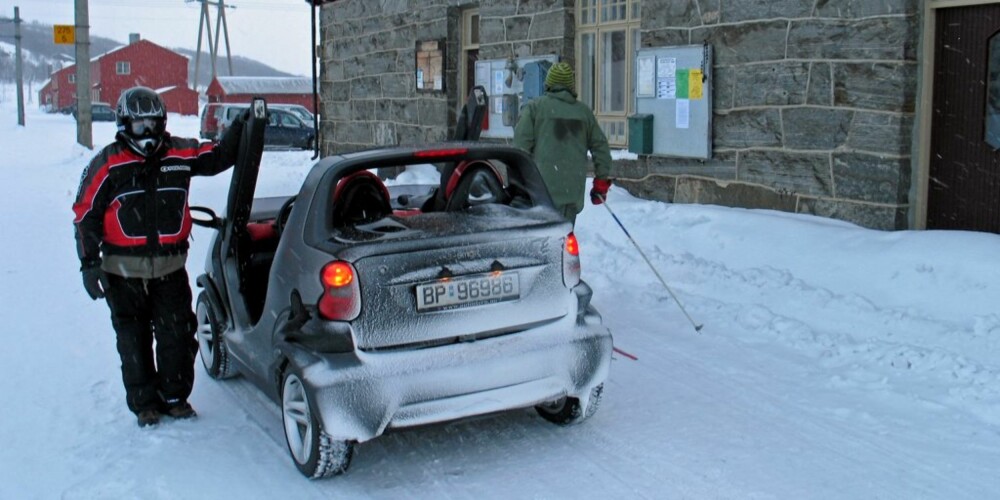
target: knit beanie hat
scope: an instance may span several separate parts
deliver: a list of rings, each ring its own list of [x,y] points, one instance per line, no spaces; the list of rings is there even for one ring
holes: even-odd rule
[[[545,81],[545,86],[547,90],[553,90],[557,87],[565,88],[571,92],[575,92],[575,77],[573,68],[567,63],[563,62],[559,62],[552,66],[548,72]]]

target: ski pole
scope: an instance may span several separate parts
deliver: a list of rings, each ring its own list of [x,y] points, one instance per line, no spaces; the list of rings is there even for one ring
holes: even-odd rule
[[[608,204],[604,196],[598,195],[603,201],[603,205],[637,250],[658,279],[674,300],[682,312],[694,328],[696,332],[700,332],[704,325],[696,323],[688,313],[682,304],[672,290],[653,265],[636,241],[635,241]]]

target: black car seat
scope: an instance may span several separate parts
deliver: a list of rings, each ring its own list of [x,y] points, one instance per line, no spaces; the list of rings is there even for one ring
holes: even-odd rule
[[[333,222],[334,226],[340,228],[369,223],[388,216],[392,214],[388,190],[382,181],[375,175],[368,171],[359,171],[343,178],[338,182],[333,195],[332,207]]]
[[[490,162],[481,160],[460,162],[452,172],[444,184],[444,211],[451,211],[463,210],[472,206],[490,203],[507,203],[508,199],[501,175]]]

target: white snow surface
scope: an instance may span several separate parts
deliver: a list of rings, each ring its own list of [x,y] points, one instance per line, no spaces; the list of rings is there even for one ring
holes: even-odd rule
[[[95,152],[77,145],[72,117],[27,109],[26,127],[18,127],[11,88],[0,101],[0,190],[2,246],[0,298],[6,324],[0,358],[3,444],[0,448],[0,499],[402,498],[983,499],[1000,496],[1000,235],[953,231],[876,231],[833,220],[778,212],[643,201],[613,186],[608,203],[702,329],[698,334],[606,209],[588,204],[577,223],[585,279],[594,287],[594,301],[614,335],[617,348],[638,358],[615,354],[600,410],[583,425],[564,428],[548,424],[529,409],[387,434],[358,446],[352,467],[345,475],[318,482],[302,478],[287,455],[277,407],[241,378],[219,383],[209,378],[198,361],[192,402],[200,417],[140,430],[125,405],[114,335],[105,303],[90,301],[81,284],[73,239],[71,207],[83,168]],[[295,193],[312,163],[310,151],[264,153],[259,195]],[[228,173],[192,181],[191,202],[221,209],[230,178]],[[211,233],[196,227],[188,267],[192,282],[202,269]],[[198,136],[198,118],[169,115],[168,129],[178,136]],[[95,123],[93,136],[99,148],[113,138],[114,123]]]

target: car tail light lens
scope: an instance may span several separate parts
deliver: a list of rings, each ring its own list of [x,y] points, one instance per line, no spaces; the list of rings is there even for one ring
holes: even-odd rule
[[[322,269],[320,277],[323,288],[323,292],[318,304],[319,313],[324,319],[329,320],[349,321],[357,317],[360,312],[361,303],[360,290],[355,270],[350,263],[343,261],[334,261],[329,263]]]
[[[564,284],[569,288],[575,287],[580,281],[581,268],[579,256],[579,243],[573,232],[567,235],[565,240],[563,256],[563,272]]]

